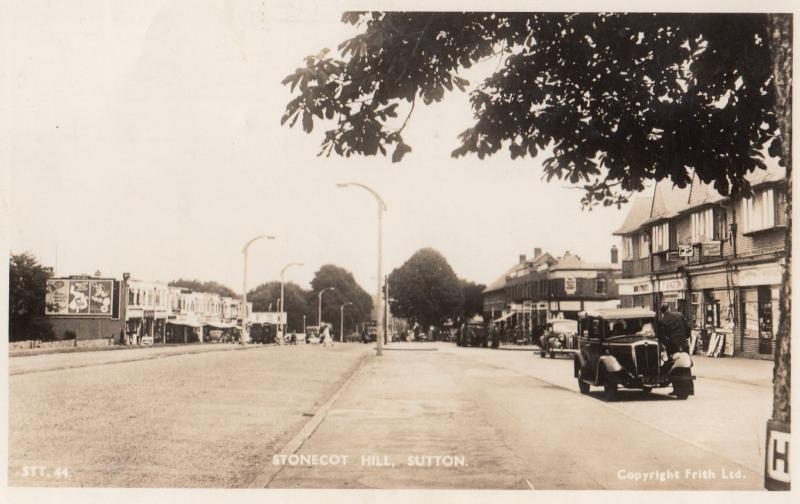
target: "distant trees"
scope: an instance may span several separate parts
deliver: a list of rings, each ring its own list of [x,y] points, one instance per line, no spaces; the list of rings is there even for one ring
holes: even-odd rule
[[[433,248],[423,248],[410,257],[401,267],[394,270],[389,276],[391,310],[394,315],[408,319],[425,327],[442,325],[446,320],[457,318],[462,312],[464,301],[464,295],[460,281],[445,258]]]
[[[316,320],[314,308],[309,302],[310,291],[306,290],[294,283],[289,282],[284,284],[284,294],[285,310],[287,314],[287,331],[302,331],[303,325],[303,316],[307,316],[307,323],[311,324]],[[279,307],[280,293],[280,281],[271,281],[258,286],[248,292],[248,301],[253,303],[253,311],[259,312],[272,311],[277,311]]]
[[[486,287],[484,284],[477,284],[473,282],[462,279],[460,281],[462,292],[464,296],[464,301],[462,307],[461,314],[464,319],[469,319],[476,315],[482,314],[483,308],[483,292]]]
[[[238,295],[231,289],[226,286],[214,281],[204,281],[184,279],[179,279],[169,282],[170,286],[185,288],[193,291],[200,292],[216,293],[223,297],[237,297]]]
[[[309,320],[309,324],[317,324],[318,293],[329,286],[335,289],[323,294],[322,307],[322,320],[333,324],[334,333],[338,339],[340,320],[340,307],[345,303],[350,302],[354,304],[346,307],[344,313],[346,333],[351,331],[356,324],[371,319],[373,299],[356,281],[352,273],[345,269],[337,266],[328,264],[321,267],[316,273],[311,282],[312,290],[309,294],[308,302],[313,315]]]
[[[26,252],[19,254],[11,254],[9,268],[9,341],[16,341],[32,339],[50,340],[55,338],[52,328],[44,318],[46,282],[52,275],[52,270],[39,264],[38,259],[32,254]]]

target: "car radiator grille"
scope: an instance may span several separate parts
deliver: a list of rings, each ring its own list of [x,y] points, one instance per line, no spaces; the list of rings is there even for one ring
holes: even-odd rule
[[[659,354],[658,345],[654,344],[652,345],[639,345],[635,347],[636,362],[639,373],[644,374],[651,373],[657,371],[659,363]]]

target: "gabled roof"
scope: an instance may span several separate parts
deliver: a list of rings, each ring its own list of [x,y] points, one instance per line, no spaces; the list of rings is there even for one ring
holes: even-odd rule
[[[757,169],[749,173],[744,177],[750,182],[751,187],[755,188],[766,183],[775,182],[782,180],[786,178],[786,172],[785,167],[779,166],[776,158],[769,157],[765,159],[766,169]],[[725,197],[721,195],[714,189],[713,184],[701,182],[695,174],[692,180],[692,185],[688,208],[693,208],[723,200]]]
[[[643,224],[648,220],[652,203],[652,197],[638,197],[633,200],[625,220],[620,228],[613,232],[614,235],[622,235],[634,232]]]
[[[517,271],[521,269],[530,269],[535,271],[543,265],[555,262],[555,259],[547,252],[541,254],[533,260],[528,260],[522,263],[518,262],[516,263],[507,270],[499,277],[488,285],[481,293],[485,293],[503,289],[507,284],[507,279],[512,276]]]
[[[620,269],[622,265],[611,263],[592,263],[584,261],[578,256],[565,252],[564,256],[560,257],[554,265],[550,267],[550,271],[569,270],[595,270]]]
[[[647,222],[652,222],[673,217],[677,215],[681,212],[689,208],[689,194],[691,190],[691,183],[683,188],[678,187],[670,180],[665,179],[657,183],[654,192],[651,211]]]

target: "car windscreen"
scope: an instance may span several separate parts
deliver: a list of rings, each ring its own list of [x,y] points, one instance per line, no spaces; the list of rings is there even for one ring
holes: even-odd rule
[[[615,336],[628,335],[655,336],[654,320],[646,318],[642,319],[636,318],[630,318],[626,319],[605,319],[605,334],[612,337]]]
[[[577,333],[577,321],[569,320],[564,320],[562,321],[556,321],[551,323],[552,327],[552,332],[559,334]]]

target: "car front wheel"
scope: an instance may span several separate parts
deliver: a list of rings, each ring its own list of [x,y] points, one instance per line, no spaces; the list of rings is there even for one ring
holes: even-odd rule
[[[578,374],[578,378],[577,378],[579,390],[581,394],[588,394],[590,390],[590,385],[583,380],[581,371],[579,371]]]
[[[618,385],[615,383],[607,380],[604,386],[605,399],[610,402],[618,401]]]
[[[673,391],[678,400],[686,400],[690,394],[689,393],[689,387],[684,384],[674,384],[673,387]]]

